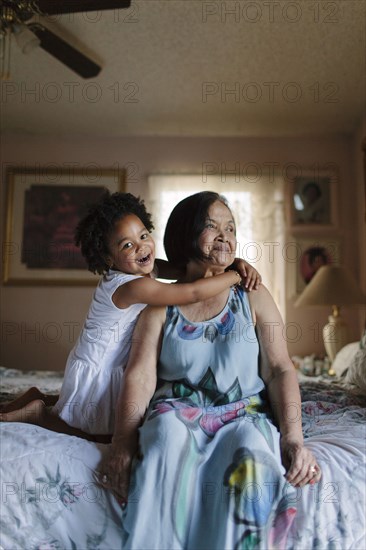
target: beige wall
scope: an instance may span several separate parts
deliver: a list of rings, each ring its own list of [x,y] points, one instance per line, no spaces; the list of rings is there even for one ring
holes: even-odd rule
[[[135,173],[134,181],[129,178],[127,190],[143,196],[148,174],[177,172],[200,173],[204,162],[225,163],[227,171],[239,162],[242,168],[253,162],[267,175],[269,163],[276,163],[281,171],[289,163],[294,163],[305,169],[317,163],[321,166],[334,162],[339,166],[340,182],[338,202],[340,222],[337,235],[342,241],[342,259],[359,279],[365,268],[361,266],[360,215],[361,179],[358,139],[365,131],[361,128],[357,136],[349,137],[293,139],[181,138],[141,138],[101,140],[80,138],[64,139],[56,137],[8,136],[2,142],[2,166],[9,164],[30,168],[51,163],[63,167],[70,163],[77,163],[80,168],[92,163],[105,167],[128,164]],[[92,294],[92,288],[62,287],[7,287],[1,287],[2,336],[1,343],[2,351],[1,364],[13,368],[63,369],[67,356],[85,316]],[[289,295],[286,304],[286,323],[296,323],[302,333],[296,343],[289,343],[290,354],[303,354],[323,351],[321,339],[314,341],[314,322],[319,322],[320,327],[325,323],[329,312],[327,308],[297,309],[293,307],[294,297]],[[350,324],[352,341],[358,338],[363,314],[359,310],[345,310],[344,314]],[[287,265],[288,285],[293,274],[291,266]],[[4,206],[5,188],[2,180],[1,200]]]
[[[363,140],[366,140],[366,115],[354,136],[352,145],[353,153],[354,176],[357,189],[357,202],[360,206],[358,210],[359,256],[360,267],[359,278],[361,286],[366,294],[366,180],[366,173],[364,173],[364,160],[361,152]],[[364,322],[366,317],[364,314],[363,318]]]

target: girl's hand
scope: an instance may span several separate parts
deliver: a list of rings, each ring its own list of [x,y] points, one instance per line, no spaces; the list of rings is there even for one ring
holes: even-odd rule
[[[262,281],[262,277],[256,269],[244,260],[239,258],[235,258],[233,266],[239,273],[243,279],[245,288],[249,291],[253,290],[253,289],[257,290]]]
[[[107,455],[103,460],[100,466],[98,476],[98,483],[104,488],[112,491],[119,503],[124,509],[127,504],[130,478],[132,461],[135,453],[127,448],[112,442]]]
[[[314,456],[310,450],[306,448],[303,444],[285,437],[281,437],[280,442],[280,446],[283,466],[286,468],[286,478],[289,483],[296,487],[302,487],[309,483],[312,485],[319,482],[321,478],[321,470]]]

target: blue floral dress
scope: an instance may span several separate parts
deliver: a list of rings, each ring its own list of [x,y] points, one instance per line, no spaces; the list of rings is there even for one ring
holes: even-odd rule
[[[285,480],[279,452],[279,432],[273,424],[266,401],[264,384],[258,373],[259,347],[246,293],[239,288],[231,290],[225,308],[210,321],[194,322],[187,320],[176,305],[168,308],[158,372],[158,384],[140,431],[140,456],[134,460],[129,497],[123,520],[124,537],[123,548],[156,550],[171,549],[216,549],[285,548],[287,535],[296,513],[296,500],[293,489]]]

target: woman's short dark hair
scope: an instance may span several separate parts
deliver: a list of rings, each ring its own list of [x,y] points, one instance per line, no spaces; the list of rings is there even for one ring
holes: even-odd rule
[[[219,201],[229,208],[227,201],[223,196],[211,191],[203,191],[190,196],[184,199],[176,205],[169,217],[166,227],[164,237],[164,246],[167,257],[169,261],[176,266],[182,268],[186,266],[191,259],[205,260],[206,257],[199,247],[198,240],[205,226],[209,208],[214,202]]]
[[[90,207],[85,217],[81,219],[76,228],[75,233],[75,241],[76,245],[81,247],[81,251],[87,263],[89,271],[101,274],[105,273],[110,267],[107,259],[110,252],[108,248],[108,239],[117,221],[130,214],[136,215],[141,221],[150,233],[154,227],[151,219],[151,215],[147,212],[143,201],[129,193],[111,193],[107,190],[102,196],[99,202]]]

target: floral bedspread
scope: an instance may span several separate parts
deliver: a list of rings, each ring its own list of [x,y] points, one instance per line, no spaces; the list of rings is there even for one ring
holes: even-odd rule
[[[332,403],[346,407],[351,406],[357,406],[366,407],[366,396],[360,391],[355,388],[354,389],[346,388],[339,383],[332,381],[331,383],[320,380],[318,381],[306,381],[300,383],[301,398],[303,403],[307,401],[322,401]]]
[[[4,424],[0,424],[1,436],[1,471],[0,546],[5,550],[21,549],[34,550],[88,549],[115,550],[122,548],[122,511],[113,496],[99,487],[94,476],[107,446],[48,431],[39,427],[26,424]],[[366,494],[366,398],[348,392],[333,384],[307,382],[302,385],[303,428],[307,444],[316,455],[324,474],[320,484],[297,490],[296,499],[297,515],[284,547],[279,541],[277,548],[300,550],[321,549],[349,549],[364,550],[366,546],[365,512]],[[57,392],[61,378],[59,374],[56,386],[47,386],[50,392]],[[34,375],[30,385],[42,386]],[[8,387],[4,396],[17,393]]]

